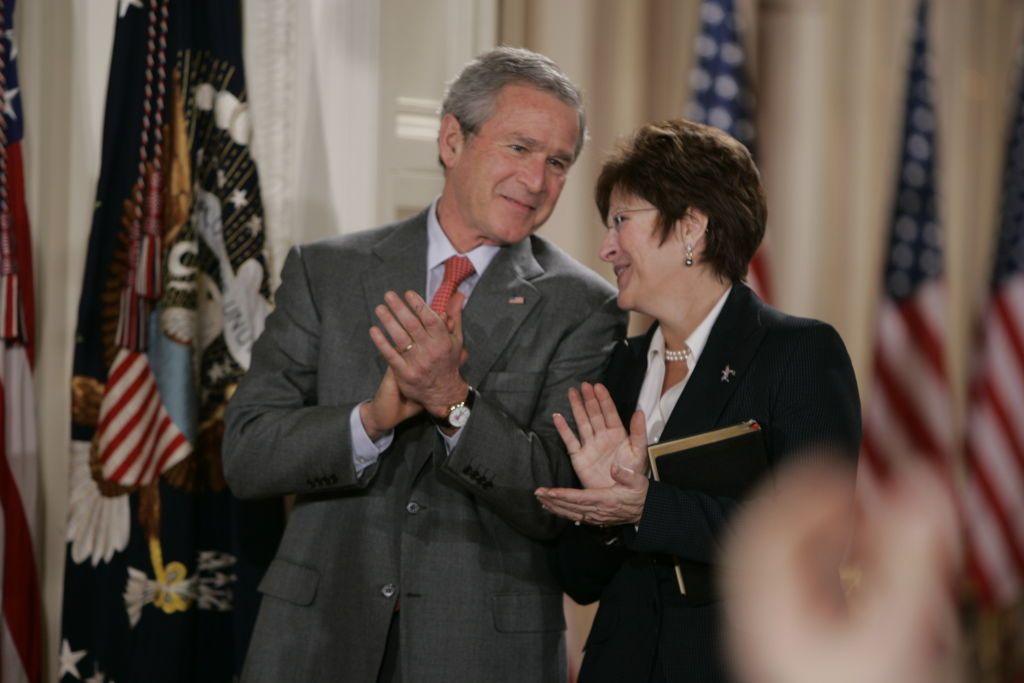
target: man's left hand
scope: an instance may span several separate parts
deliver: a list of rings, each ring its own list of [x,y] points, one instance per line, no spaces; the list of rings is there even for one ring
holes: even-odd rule
[[[404,396],[423,405],[428,412],[437,417],[445,417],[450,406],[465,399],[470,388],[459,372],[459,367],[465,358],[461,325],[461,306],[452,306],[451,321],[442,320],[417,293],[409,291],[402,300],[394,291],[385,294],[385,303],[377,306],[375,312],[388,336],[377,325],[371,328],[370,337],[394,373],[400,389]]]

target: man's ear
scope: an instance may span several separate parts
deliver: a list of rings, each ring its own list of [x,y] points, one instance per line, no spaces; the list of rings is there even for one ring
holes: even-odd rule
[[[457,161],[466,143],[466,138],[461,125],[455,116],[449,113],[444,116],[441,121],[438,139],[439,149],[439,156],[446,169],[450,169]]]

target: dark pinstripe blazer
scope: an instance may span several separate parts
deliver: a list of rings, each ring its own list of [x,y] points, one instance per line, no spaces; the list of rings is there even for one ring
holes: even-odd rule
[[[724,667],[720,629],[720,607],[713,593],[683,598],[677,589],[670,555],[679,556],[690,574],[704,573],[713,587],[713,567],[724,527],[739,502],[651,481],[638,533],[627,525],[612,539],[586,527],[568,527],[554,552],[556,571],[567,593],[580,603],[601,602],[587,644],[579,683],[664,680],[709,682],[729,680]],[[661,438],[662,442],[753,419],[761,424],[771,467],[810,447],[825,446],[855,460],[860,442],[860,406],[854,373],[843,342],[835,330],[823,322],[789,316],[767,306],[746,285],[738,284],[732,289],[686,387],[668,421]],[[625,340],[615,347],[605,379],[625,423],[634,409],[644,377],[652,328],[646,335]]]

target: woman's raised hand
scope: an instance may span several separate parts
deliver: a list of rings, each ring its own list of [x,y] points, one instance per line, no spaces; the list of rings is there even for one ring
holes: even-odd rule
[[[574,522],[600,526],[612,526],[638,523],[642,517],[649,485],[646,475],[647,464],[646,449],[647,444],[644,413],[636,411],[631,419],[630,434],[612,453],[607,471],[610,477],[611,485],[598,485],[582,489],[562,488],[538,488],[534,493],[544,509],[553,514]],[[595,464],[594,470],[599,472],[600,466]]]
[[[611,474],[612,465],[617,465],[633,469],[644,464],[642,460],[638,465],[629,441],[629,436],[620,419],[615,405],[608,390],[601,384],[582,383],[580,390],[570,389],[568,395],[571,409],[579,434],[575,433],[561,414],[554,414],[553,420],[570,456],[573,467],[584,488],[610,487],[616,483]]]

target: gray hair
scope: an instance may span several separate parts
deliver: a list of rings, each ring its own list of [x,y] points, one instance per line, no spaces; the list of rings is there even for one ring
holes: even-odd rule
[[[506,85],[521,84],[549,93],[577,111],[579,130],[572,159],[577,159],[586,138],[586,119],[580,90],[552,60],[545,56],[526,49],[503,46],[482,54],[467,64],[453,81],[448,84],[440,112],[441,118],[450,113],[456,118],[465,134],[475,134],[492,115],[494,102],[499,91]]]

